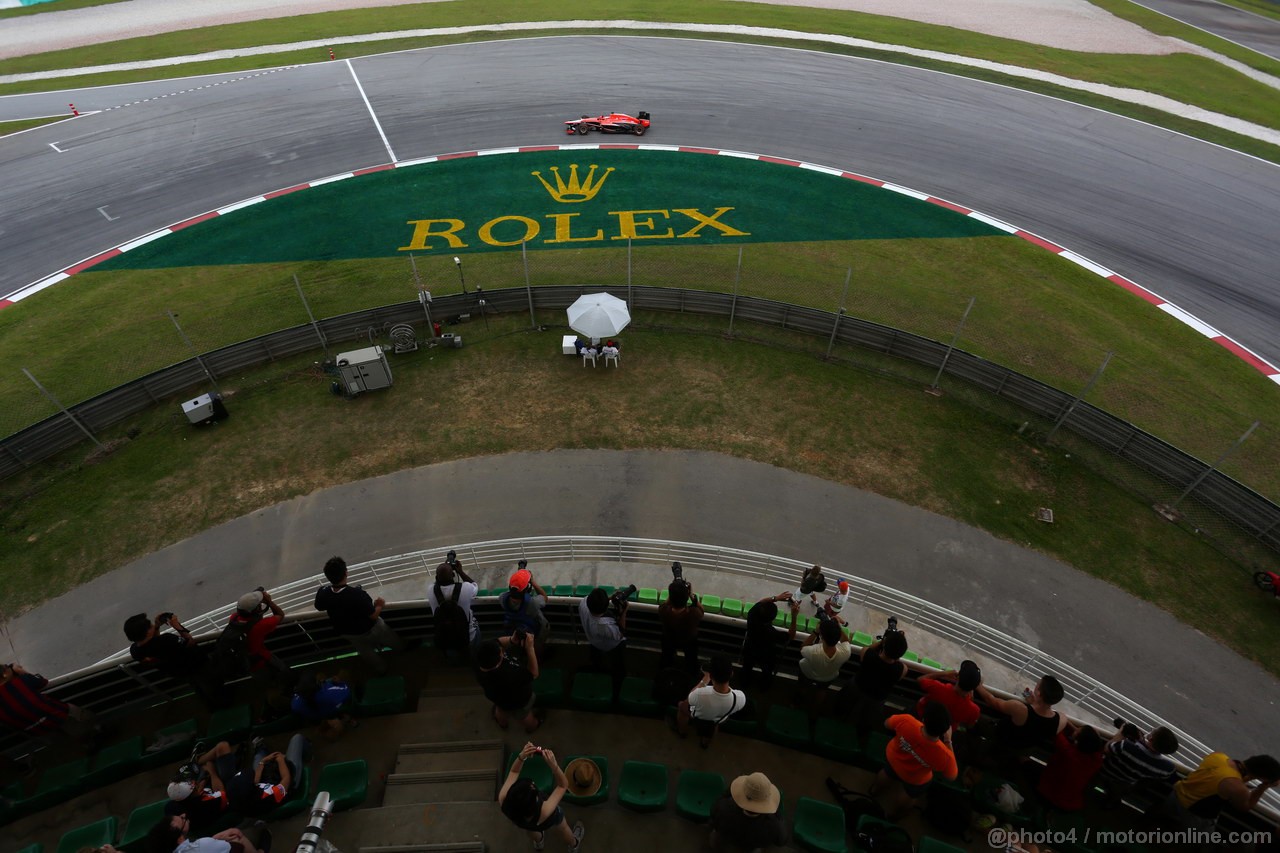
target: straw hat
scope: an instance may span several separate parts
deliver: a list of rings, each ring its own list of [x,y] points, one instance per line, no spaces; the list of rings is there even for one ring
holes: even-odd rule
[[[738,777],[730,784],[730,794],[735,803],[745,811],[761,814],[771,814],[776,812],[780,803],[780,793],[778,788],[772,784],[766,775],[761,772],[756,772],[751,774]]]
[[[568,792],[577,797],[589,797],[594,795],[600,790],[602,783],[602,776],[599,768],[591,758],[580,757],[573,760],[566,766],[564,771],[568,784]]]

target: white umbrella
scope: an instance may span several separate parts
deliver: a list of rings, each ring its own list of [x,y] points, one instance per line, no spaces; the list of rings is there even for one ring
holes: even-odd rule
[[[568,308],[568,324],[574,331],[591,338],[601,339],[618,335],[629,323],[631,318],[625,301],[606,293],[586,294],[578,299]]]

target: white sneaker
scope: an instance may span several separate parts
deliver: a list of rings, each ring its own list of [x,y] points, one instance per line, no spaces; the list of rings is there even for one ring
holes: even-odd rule
[[[582,840],[585,834],[585,825],[580,821],[575,823],[572,832],[575,842],[572,846],[568,847],[569,853],[578,853],[581,849]]]

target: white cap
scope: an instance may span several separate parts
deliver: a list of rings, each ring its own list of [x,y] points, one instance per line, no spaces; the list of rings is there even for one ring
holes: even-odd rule
[[[186,799],[192,793],[193,789],[192,783],[185,781],[176,781],[169,784],[167,788],[167,794],[170,800],[179,801]]]

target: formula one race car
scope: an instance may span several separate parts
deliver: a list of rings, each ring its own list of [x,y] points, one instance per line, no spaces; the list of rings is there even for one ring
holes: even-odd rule
[[[585,135],[591,131],[606,133],[643,135],[650,126],[650,116],[648,112],[640,111],[636,117],[618,113],[606,114],[593,117],[584,115],[579,119],[565,122],[567,134]]]

